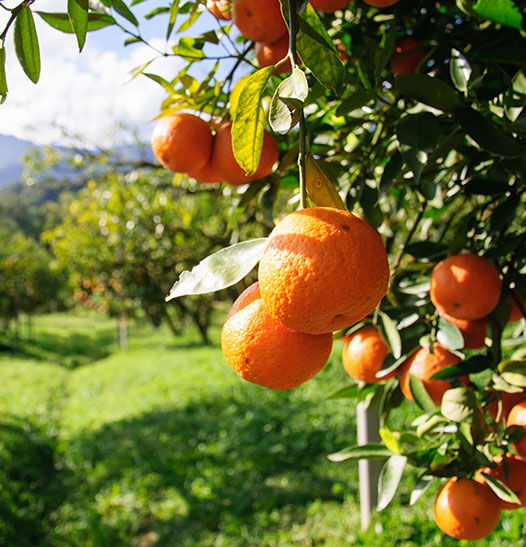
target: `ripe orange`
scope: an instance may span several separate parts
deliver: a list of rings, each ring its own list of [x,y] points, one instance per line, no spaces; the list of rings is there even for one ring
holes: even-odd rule
[[[394,52],[391,58],[391,71],[396,75],[402,75],[411,74],[415,72],[420,62],[425,56],[425,52],[417,41],[409,37],[405,37],[397,41]]]
[[[338,10],[344,10],[350,2],[350,0],[309,0],[312,7],[318,11],[329,13],[334,12]]]
[[[467,478],[453,477],[446,482],[437,495],[434,507],[435,520],[438,527],[446,534],[456,539],[464,539],[474,541],[481,539],[489,535],[498,525],[501,512],[499,506],[495,501],[495,496],[488,486]]]
[[[399,1],[400,0],[364,0],[365,3],[371,6],[378,7],[387,7],[393,5]]]
[[[218,19],[227,21],[232,19],[231,6],[232,1],[228,0],[207,0],[206,6],[209,11]]]
[[[329,357],[332,346],[332,338],[331,334],[319,335],[312,335],[296,332],[284,326],[269,316],[264,307],[260,294],[258,283],[254,283],[240,295],[233,305],[224,324],[221,335],[221,347],[226,360],[239,376],[250,382],[273,389],[286,390],[295,387],[308,380],[323,368]]]
[[[519,403],[526,400],[526,392],[522,391],[517,393],[509,393],[502,391],[497,392],[497,393],[501,400],[501,412],[500,421],[505,423],[510,412],[513,407]],[[497,416],[499,406],[498,404],[498,400],[494,400],[487,408],[488,412],[493,419],[495,420]]]
[[[186,174],[201,183],[218,183],[222,182],[222,178],[217,174],[212,164],[210,159],[204,166],[197,170],[191,170]]]
[[[433,270],[431,278],[430,298],[440,314],[444,313],[460,319],[478,319],[484,317],[493,311],[499,302],[501,290],[501,280],[498,272],[491,261],[472,253],[452,256],[439,262]]]
[[[232,122],[227,122],[219,127],[215,136],[214,145],[211,159],[213,168],[223,181],[235,186],[245,184],[263,178],[271,173],[273,166],[279,158],[279,150],[272,134],[266,130],[264,134],[263,143],[259,165],[255,174],[247,176],[242,168],[238,165],[233,154],[232,145],[232,133],[231,135]]]
[[[366,316],[375,308],[386,293],[389,277],[387,254],[379,234],[364,219],[342,210],[320,207],[301,210],[287,215],[271,232],[259,265],[259,278],[262,297],[268,312],[276,319],[290,328],[303,332],[317,334],[332,332],[354,324]]]
[[[507,427],[514,425],[522,426],[524,430],[523,436],[517,441],[512,445],[518,453],[523,456],[526,456],[526,399],[512,407],[509,413],[506,423]]]
[[[451,388],[451,382],[443,380],[432,380],[430,379],[436,372],[460,362],[460,358],[448,351],[437,343],[433,344],[433,354],[428,347],[422,347],[409,357],[402,366],[400,377],[400,386],[405,397],[410,401],[414,401],[410,388],[410,374],[416,377],[422,381],[430,397],[436,405],[440,405],[444,393]]]
[[[515,509],[526,506],[526,461],[512,454],[507,454],[505,462],[500,454],[495,458],[496,468],[487,467],[479,470],[475,476],[475,481],[485,484],[485,479],[482,474],[483,472],[498,479],[511,489],[517,496],[520,500],[520,504],[511,503],[503,500],[496,496],[500,509]]]
[[[190,170],[197,170],[204,166],[210,156],[212,148],[212,134],[209,124],[195,115],[187,113],[178,113],[160,118],[155,125],[151,140],[152,150],[162,166],[176,173],[184,173]]]
[[[522,312],[513,296],[509,295],[508,299],[510,303],[510,313],[509,322],[514,322],[518,321],[523,318]],[[524,309],[526,310],[526,297],[524,297],[519,293],[515,289],[514,294],[520,301]]]
[[[287,56],[289,48],[289,35],[286,34],[275,42],[270,44],[259,42],[255,42],[255,51],[258,64],[261,68],[268,66],[274,65],[285,57]],[[291,64],[289,59],[274,70],[275,75],[276,74],[286,73],[291,71]]]
[[[462,334],[464,341],[464,349],[479,349],[485,346],[485,339],[487,330],[485,318],[471,320],[463,319],[459,319],[445,313],[440,315],[448,322],[458,327]]]
[[[285,34],[287,33],[287,27],[282,16],[280,2],[279,0],[266,0],[263,2],[260,0],[234,0],[232,8],[232,17],[234,23],[244,37],[255,42],[271,43],[275,42]]]
[[[342,351],[342,359],[343,365],[347,373],[354,379],[363,381],[367,383],[378,383],[395,375],[397,371],[396,370],[381,379],[376,377],[376,373],[380,371],[383,363],[388,352],[388,347],[379,331],[375,328],[371,326],[366,326],[349,336],[344,338],[345,344]]]

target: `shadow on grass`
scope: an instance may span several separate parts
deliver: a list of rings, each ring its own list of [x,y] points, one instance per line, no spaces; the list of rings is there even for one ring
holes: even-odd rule
[[[62,333],[40,331],[30,338],[2,337],[4,347],[0,347],[0,352],[16,355],[17,358],[24,358],[39,361],[51,361],[66,368],[74,368],[95,362],[108,356],[116,349],[115,342],[115,330],[111,328],[99,329],[92,335],[74,331],[66,331]]]
[[[232,546],[247,529],[256,537],[273,524],[283,526],[283,518],[297,523],[305,518],[308,505],[315,500],[343,500],[343,493],[333,494],[335,479],[328,476],[320,462],[334,446],[334,436],[322,425],[310,425],[309,405],[281,394],[279,399],[253,390],[258,398],[251,399],[249,395],[228,397],[219,395],[199,400],[179,409],[147,413],[136,419],[111,423],[90,434],[82,434],[71,440],[66,448],[71,469],[85,470],[85,475],[77,474],[78,483],[70,484],[67,513],[75,514],[80,521],[77,529],[69,529],[68,536],[80,544],[94,542],[103,545],[204,545],[218,534],[228,537]],[[151,539],[138,542],[141,537]]]
[[[40,429],[26,421],[2,415],[0,424],[0,545],[31,546],[45,544],[52,527],[51,515],[63,500],[64,493],[62,480],[65,476],[63,472],[59,473],[56,463],[56,440],[47,435]]]

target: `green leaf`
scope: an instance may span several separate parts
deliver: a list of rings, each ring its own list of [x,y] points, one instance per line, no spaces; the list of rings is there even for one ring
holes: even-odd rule
[[[130,22],[135,26],[138,27],[139,25],[138,21],[133,13],[123,1],[124,0],[111,0],[111,4],[114,10],[119,14]]]
[[[382,444],[368,444],[366,445],[355,445],[329,455],[328,460],[335,462],[340,462],[348,460],[357,460],[361,459],[374,460],[389,458],[394,454]]]
[[[387,194],[395,181],[398,177],[402,170],[403,164],[403,159],[399,151],[397,149],[389,159],[387,163],[384,168],[380,182],[380,195],[383,196]]]
[[[395,81],[395,85],[398,91],[416,100],[434,108],[447,112],[451,111],[462,106],[462,101],[454,90],[446,83],[438,78],[423,74],[396,75]]]
[[[483,410],[477,398],[473,389],[464,386],[450,389],[444,393],[441,405],[441,412],[443,416],[452,421],[459,423],[466,423],[476,427],[481,427],[485,422]]]
[[[436,414],[429,415],[431,416],[425,415],[423,416],[427,418],[425,420],[418,423],[416,432],[417,436],[421,437],[425,436],[428,432],[432,431],[439,426],[443,425],[446,421],[444,417]]]
[[[358,109],[364,106],[368,103],[373,99],[373,94],[371,91],[364,89],[358,89],[354,91],[350,94],[352,95],[341,101],[336,110],[336,116],[344,116],[353,110]]]
[[[468,135],[483,149],[492,154],[508,158],[516,158],[526,155],[526,146],[520,145],[514,140],[503,133],[491,122],[482,114],[468,107],[455,110],[455,115]]]
[[[16,55],[25,73],[33,83],[38,83],[40,72],[40,57],[38,39],[32,13],[29,7],[26,7],[21,10],[16,18],[14,26],[14,42]]]
[[[464,93],[468,90],[468,84],[471,74],[471,66],[465,57],[456,49],[452,49],[450,61],[450,72],[451,78],[456,88],[460,91]]]
[[[328,400],[347,398],[356,398],[359,396],[360,386],[356,383],[352,383],[329,394],[326,398]]]
[[[0,105],[4,102],[7,96],[8,89],[6,76],[5,67],[6,55],[4,47],[0,47]]]
[[[516,122],[526,105],[526,74],[523,70],[519,70],[513,77],[510,88],[504,93],[504,108],[506,115],[511,122]]]
[[[375,81],[380,83],[381,79],[382,73],[389,62],[391,58],[395,48],[398,31],[397,25],[391,25],[388,31],[382,35],[380,46],[380,54],[375,69]]]
[[[516,387],[526,387],[526,361],[522,360],[506,360],[499,363],[498,368],[502,378],[509,384]]]
[[[451,324],[441,317],[438,318],[438,329],[436,334],[437,340],[441,345],[450,350],[461,350],[464,346],[464,339],[462,333],[458,327],[458,326]]]
[[[181,37],[176,45],[171,48],[174,54],[179,56],[186,60],[193,61],[203,59],[205,58],[205,54],[200,47],[194,47],[196,43],[199,46],[199,42],[194,39],[194,38],[186,36]]]
[[[57,30],[66,33],[75,33],[70,22],[68,14],[64,13],[52,13],[37,11],[36,13],[49,25]],[[88,16],[87,32],[93,31],[112,25],[116,24],[115,19],[110,15],[102,13],[92,13],[90,12]]]
[[[414,505],[422,495],[429,487],[432,483],[435,477],[428,475],[422,475],[418,480],[416,484],[411,493],[409,505]]]
[[[522,504],[520,500],[514,492],[506,485],[501,481],[488,473],[482,472],[482,476],[483,476],[486,482],[493,492],[501,499],[505,501],[519,505]]]
[[[68,10],[68,15],[70,23],[75,32],[79,49],[79,53],[83,48],[85,43],[88,24],[88,14],[89,0],[68,0],[67,8]]]
[[[257,238],[232,245],[209,256],[203,260],[189,272],[185,271],[180,275],[179,279],[173,286],[165,300],[168,301],[181,296],[188,295],[204,294],[217,291],[233,285],[245,277],[258,263],[268,238]]]
[[[395,494],[403,474],[404,469],[407,462],[407,457],[399,454],[393,454],[387,461],[382,469],[379,479],[378,492],[378,499],[377,510],[381,511],[387,507],[392,500]]]
[[[414,257],[420,259],[434,260],[444,258],[446,257],[448,249],[448,245],[430,241],[416,241],[406,246],[405,251]]]
[[[381,428],[378,432],[382,440],[387,448],[392,452],[396,454],[401,454],[401,449],[399,439],[400,434],[393,433],[393,432],[386,428]]]
[[[333,44],[331,39],[317,13],[309,3],[300,19],[300,31],[297,36],[297,50],[304,64],[310,69],[314,76],[323,86],[328,88],[338,94],[342,91],[345,75],[345,68]]]
[[[232,142],[233,152],[236,160],[249,176],[254,174],[259,164],[264,132],[264,112],[262,104],[262,98],[269,79],[275,67],[271,66],[259,70],[250,77],[241,90],[237,103],[232,129]]]
[[[167,30],[166,37],[167,41],[170,37],[172,33],[176,20],[179,10],[179,0],[173,0],[170,7],[170,15]]]
[[[409,373],[409,378],[410,390],[415,402],[424,412],[431,413],[436,410],[436,406],[426,390],[425,386],[421,380],[413,375]]]
[[[307,96],[309,91],[307,79],[303,71],[296,66],[291,75],[282,81],[278,86],[273,96],[270,107],[269,118],[270,125],[274,131],[281,134],[285,134],[296,125],[299,120],[299,114]]]
[[[454,365],[445,368],[435,373],[431,378],[433,380],[452,380],[466,375],[478,373],[491,367],[491,361],[486,355],[475,355]]]
[[[198,19],[200,15],[200,12],[194,10],[191,14],[190,17],[187,17],[182,24],[177,30],[177,33],[181,33],[191,28],[193,25]],[[196,2],[195,2],[194,3],[195,9],[200,4]]]
[[[380,318],[382,323],[383,331],[385,335],[389,345],[392,353],[395,359],[399,359],[401,357],[402,349],[402,342],[397,328],[395,324],[391,318],[384,312],[380,312]]]
[[[522,24],[522,16],[518,8],[512,0],[479,0],[476,4],[472,6],[473,11],[480,16],[486,19],[521,30]]]
[[[407,116],[398,122],[396,131],[400,147],[400,152],[403,158],[413,173],[416,182],[419,181],[422,171],[428,159],[428,154],[436,148],[440,132],[437,118],[432,114],[428,112],[424,112]]]

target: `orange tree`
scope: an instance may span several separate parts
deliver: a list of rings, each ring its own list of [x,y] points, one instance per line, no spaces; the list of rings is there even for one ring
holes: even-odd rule
[[[190,148],[208,147],[200,162],[179,175],[218,184],[217,191],[232,196],[231,231],[248,204],[258,203],[268,224],[297,208],[326,207],[353,211],[378,230],[389,257],[390,273],[386,295],[334,335],[348,335],[367,324],[381,330],[389,351],[374,383],[355,382],[333,395],[380,402],[382,444],[348,448],[330,456],[335,461],[362,458],[387,458],[380,483],[380,509],[390,503],[406,465],[421,470],[412,503],[435,477],[457,477],[470,480],[480,468],[496,469],[495,458],[514,449],[524,432],[521,425],[506,426],[507,398],[521,400],[526,381],[523,322],[510,324],[510,308],[524,317],[526,231],[523,225],[526,139],[526,85],[523,4],[509,0],[470,0],[419,2],[408,0],[356,0],[348,3],[295,0],[257,2],[246,0],[219,3],[175,0],[147,14],[146,18],[166,16],[170,48],[161,54],[181,57],[187,63],[169,80],[154,73],[152,62],[137,68],[134,73],[151,79],[167,90],[160,114],[177,117],[182,110],[208,121],[207,138],[195,141]],[[268,251],[266,238],[239,242],[209,257],[177,280],[168,297],[215,291],[242,280]],[[144,42],[135,11],[142,1],[103,0],[68,2],[68,13],[38,13],[57,30],[75,33],[81,50],[87,31],[114,24],[127,34],[127,43]],[[1,36],[3,40],[13,26],[18,58],[29,77],[36,81],[40,66],[30,2],[20,3]],[[490,284],[470,284],[474,272],[455,263],[444,278],[455,286],[433,287],[433,293],[448,293],[448,311],[429,297],[431,275],[438,263],[443,273],[445,258],[465,254],[476,255],[493,266]],[[401,431],[391,430],[390,415],[404,400],[398,377],[402,373],[406,392],[419,410],[420,417]],[[325,306],[327,293],[345,292],[353,282],[353,273],[343,268],[319,286],[315,298]],[[484,486],[504,501],[517,504],[518,498],[495,473],[482,473]],[[255,50],[267,49],[288,34],[287,57],[259,56],[263,66],[257,66]],[[476,343],[465,343],[469,325],[457,321],[484,321]],[[367,253],[350,267],[375,274]],[[245,174],[230,181],[224,162],[232,166],[232,157]],[[302,235],[327,253],[327,264],[337,262],[322,240]],[[466,301],[484,312],[456,314]],[[273,169],[259,170],[260,157],[277,162]],[[440,395],[430,396],[426,386],[440,381]],[[299,304],[287,286],[283,287],[283,300]],[[480,487],[455,479],[465,493]],[[7,78],[1,73],[0,94],[7,96]],[[307,285],[312,281],[309,273],[291,285]],[[357,293],[369,289],[366,276]],[[264,305],[271,299],[261,286]],[[422,374],[412,374],[415,362]],[[489,299],[490,307],[477,305]]]

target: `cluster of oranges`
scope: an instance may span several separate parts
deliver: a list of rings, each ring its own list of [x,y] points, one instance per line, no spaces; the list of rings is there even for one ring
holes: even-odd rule
[[[254,174],[248,176],[236,161],[232,147],[231,122],[206,121],[193,113],[177,113],[161,117],[153,131],[151,143],[154,154],[163,166],[176,173],[183,173],[202,183],[225,183],[237,186],[259,180],[270,174],[279,157],[279,149],[272,134],[265,129],[259,166]],[[244,37],[255,42],[256,57],[260,67],[277,65],[275,73],[291,72],[290,60],[279,63],[287,57],[289,46],[289,32],[281,11],[280,0],[267,0],[263,10],[258,0],[208,0],[207,9],[221,20],[232,20]],[[407,36],[397,43],[391,62],[392,71],[396,74],[406,74],[414,72],[425,54],[418,42]],[[312,7],[322,12],[332,12],[343,9],[350,3],[344,0],[311,0]],[[392,0],[364,0],[369,6],[384,7],[397,3]]]
[[[309,379],[322,369],[329,357],[332,346],[332,333],[362,320],[377,306],[387,290],[389,275],[387,255],[379,234],[362,218],[338,209],[320,207],[305,209],[289,214],[274,229],[270,235],[259,264],[259,281],[241,294],[234,304],[223,326],[221,338],[222,351],[228,363],[244,379],[263,386],[283,390],[293,388]]]
[[[184,173],[202,183],[214,183],[225,182],[231,185],[238,186],[264,178],[271,173],[274,165],[279,160],[279,149],[274,138],[270,132],[265,129],[259,165],[255,173],[248,177],[235,159],[232,146],[232,122],[225,122],[218,125],[209,123],[195,115],[190,113],[177,113],[160,118],[153,131],[151,141],[152,150],[162,166],[176,173]]]
[[[289,48],[289,36],[287,27],[281,13],[280,0],[267,0],[263,9],[259,0],[208,0],[207,5],[208,10],[220,20],[232,20],[243,36],[254,42],[257,62],[260,67],[276,65],[287,56]],[[408,37],[400,40],[396,45],[391,64],[393,74],[408,74],[413,73],[424,56],[424,53],[419,43]],[[311,7],[320,12],[327,13],[343,10],[349,5],[350,0],[310,0]],[[381,8],[393,5],[399,0],[363,0],[370,6]],[[290,72],[291,68],[290,60],[287,60],[276,67],[275,74]]]
[[[501,509],[512,509],[526,506],[526,403],[526,392],[516,393],[502,392],[500,413],[497,400],[488,407],[488,411],[495,419],[498,415],[508,427],[514,425],[524,427],[525,433],[513,446],[518,455],[501,456],[495,459],[494,466],[479,470],[474,478],[458,477],[451,478],[442,488],[437,497],[434,508],[436,524],[447,534],[457,539],[476,540],[486,536],[493,531],[499,522]],[[464,348],[470,349],[483,347],[485,343],[487,319],[501,299],[502,282],[498,271],[491,261],[472,253],[467,253],[450,257],[438,263],[433,270],[431,278],[430,297],[439,315],[449,322],[458,326],[464,336]],[[399,374],[401,390],[407,399],[413,400],[408,376],[413,375],[420,379],[434,403],[440,405],[444,393],[451,388],[451,382],[430,378],[439,370],[460,362],[459,357],[435,342],[432,348],[422,346],[397,369],[386,375],[379,375],[388,352],[388,347],[380,332],[374,326],[366,326],[346,338],[342,354],[343,367],[353,378],[373,384]],[[520,504],[514,504],[500,499],[488,486],[483,473],[497,478],[512,490],[520,500]],[[509,320],[514,322],[523,316],[514,298],[509,298],[512,310]],[[459,379],[466,384],[470,381],[467,376]],[[516,292],[516,297],[523,303],[523,298]]]

